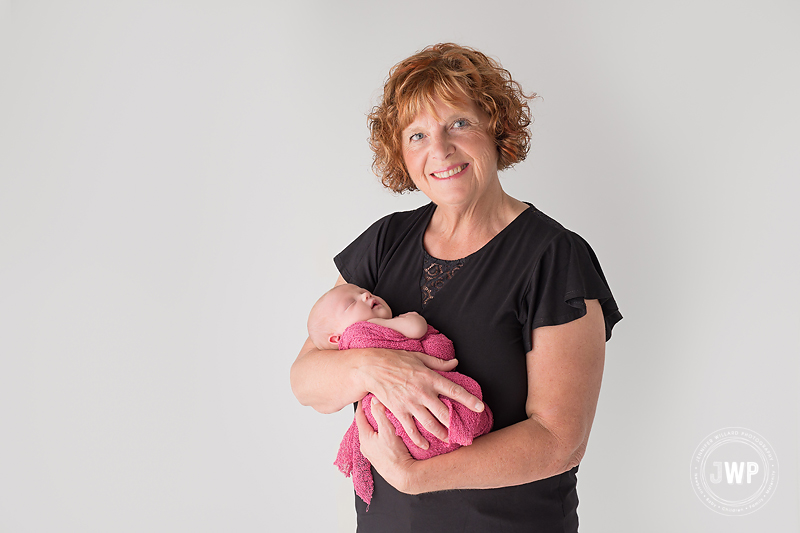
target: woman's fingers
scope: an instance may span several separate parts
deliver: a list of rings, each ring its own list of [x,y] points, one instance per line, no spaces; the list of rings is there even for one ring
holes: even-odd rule
[[[396,435],[394,426],[391,425],[386,415],[386,408],[374,396],[371,400],[372,413],[378,427],[378,435],[388,436],[391,431],[391,435]]]
[[[409,352],[418,358],[426,366],[431,369],[445,372],[453,370],[459,362],[455,359],[445,360],[419,352]]]
[[[441,376],[438,376],[442,379],[437,381],[436,388],[438,394],[460,403],[475,412],[481,412],[485,409],[482,401],[470,393],[461,386]],[[440,403],[444,408],[447,412],[447,407]]]
[[[378,428],[377,432],[370,426],[362,410],[361,401],[357,410],[356,421],[361,441],[361,452],[388,483],[403,492],[410,492],[409,479],[409,473],[415,462],[404,442],[396,433],[394,427],[387,417],[386,408],[374,397],[371,404],[371,411]]]
[[[423,449],[428,449],[429,444],[419,431],[416,425],[414,417],[408,413],[400,413],[399,415],[393,411],[394,416],[400,423],[408,436],[415,445]]]
[[[360,441],[363,442],[366,437],[371,433],[374,433],[374,431],[367,420],[363,410],[363,400],[359,400],[356,410],[355,415],[355,419],[359,434]]]
[[[418,423],[437,438],[442,441],[447,441],[449,434],[449,412],[445,405],[444,412],[444,416],[442,416],[440,410],[436,409],[438,413],[435,417],[428,409],[423,410],[417,418]]]
[[[451,370],[456,364],[455,360],[445,361],[422,353],[387,350],[380,353],[381,357],[370,358],[366,374],[369,378],[365,388],[371,392],[390,410],[412,442],[421,449],[428,449],[429,444],[427,440],[431,435],[443,441],[448,440],[449,408],[440,400],[440,395],[462,404],[474,411],[479,412],[483,410],[483,403],[465,389],[438,373]],[[425,436],[420,432],[419,427],[426,430]]]
[[[376,432],[369,423],[363,410],[363,400],[360,400],[357,406],[355,416],[356,423],[359,435],[359,440],[362,447],[366,441],[367,442],[369,438],[373,438]]]
[[[424,404],[414,404],[410,401],[404,402],[399,409],[390,409],[395,419],[399,422],[406,434],[416,446],[422,449],[429,449],[429,443],[420,431],[419,426],[423,427],[431,434],[435,437],[441,440],[447,440],[449,432],[445,424],[449,423],[449,412],[446,406],[437,398],[436,403],[440,404],[444,411],[444,416],[441,415],[441,409],[436,410],[440,413],[438,417],[435,417]]]
[[[363,400],[359,401],[355,416],[359,434],[359,438],[363,447],[366,442],[368,448],[370,447],[369,440],[377,437],[385,444],[391,446],[397,446],[396,440],[399,440],[395,428],[389,420],[386,414],[386,408],[378,399],[373,396],[370,405],[372,415],[377,425],[377,432],[369,423],[363,409]],[[402,440],[400,444],[402,447]]]
[[[447,427],[443,425],[424,407],[420,407],[415,414],[405,414],[401,416],[394,415],[401,424],[406,433],[415,445],[423,449],[429,449],[429,443],[421,433],[418,428],[418,424],[425,428],[427,431],[440,440],[446,440],[448,437],[448,431]]]
[[[474,412],[483,412],[484,406],[480,399],[471,394],[467,390],[442,376],[438,376],[438,378],[434,385],[437,393],[437,401],[441,407],[434,404],[427,407],[444,425],[449,425],[449,421],[447,420],[448,410],[442,403],[438,401],[438,394],[442,395],[462,404]],[[458,365],[455,359],[445,361],[423,353],[415,352],[409,352],[414,355],[424,364],[430,369],[445,372],[451,371]]]
[[[402,410],[390,409],[414,444],[423,449],[428,449],[428,442],[418,429],[418,424],[439,440],[447,441],[449,433],[449,409],[437,396],[428,397],[427,401],[420,395],[402,404]]]

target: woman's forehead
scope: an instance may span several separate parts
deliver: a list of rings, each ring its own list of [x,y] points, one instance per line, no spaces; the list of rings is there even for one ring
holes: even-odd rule
[[[433,112],[435,104],[442,102],[453,107],[467,106],[471,99],[468,95],[461,87],[432,82],[432,83],[417,86],[410,94],[406,93],[406,95],[400,94],[398,99],[400,106],[400,119],[407,124],[414,120],[415,117],[424,111]]]
[[[408,116],[403,122],[402,131],[416,124],[420,121],[426,121],[429,117],[438,122],[444,121],[455,115],[468,114],[481,114],[481,109],[465,96],[456,100],[446,100],[435,97],[420,104],[413,109],[409,109]]]

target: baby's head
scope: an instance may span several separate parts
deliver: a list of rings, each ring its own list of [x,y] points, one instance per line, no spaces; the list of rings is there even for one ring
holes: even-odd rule
[[[383,299],[373,295],[368,291],[352,284],[344,284],[333,288],[323,295],[314,305],[309,315],[308,324],[309,336],[316,347],[320,349],[337,349],[340,336],[347,327],[357,322],[377,318],[392,319],[391,310]]]

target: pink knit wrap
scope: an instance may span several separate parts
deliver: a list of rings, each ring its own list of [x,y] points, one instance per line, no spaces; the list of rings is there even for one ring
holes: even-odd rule
[[[471,444],[474,438],[489,432],[494,420],[487,406],[482,413],[476,413],[459,403],[440,395],[439,399],[448,407],[450,424],[447,443],[434,436],[417,422],[418,429],[430,445],[427,450],[417,447],[408,436],[400,423],[388,409],[386,414],[414,458],[421,460],[452,451],[460,447]],[[339,349],[360,348],[382,348],[421,352],[447,361],[455,357],[453,345],[448,338],[429,325],[426,333],[421,339],[410,339],[393,329],[368,322],[357,322],[344,331],[339,342]],[[345,476],[352,477],[355,491],[364,502],[370,503],[374,486],[369,462],[361,452],[357,425],[355,419],[341,442],[335,464]],[[482,393],[479,385],[473,379],[456,372],[437,372],[482,400]],[[373,429],[377,430],[377,425],[371,411],[372,393],[365,395],[362,404],[366,417]]]

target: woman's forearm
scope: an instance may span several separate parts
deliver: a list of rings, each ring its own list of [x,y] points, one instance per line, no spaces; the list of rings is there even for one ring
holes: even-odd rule
[[[293,393],[301,404],[312,407],[322,413],[334,413],[365,396],[367,392],[357,370],[364,355],[364,350],[319,350],[308,340],[290,369],[290,381]]]
[[[588,436],[580,443],[562,441],[535,419],[529,419],[476,439],[472,445],[427,460],[414,462],[407,475],[405,491],[412,494],[455,489],[483,489],[519,485],[550,477],[566,471],[580,463]]]

